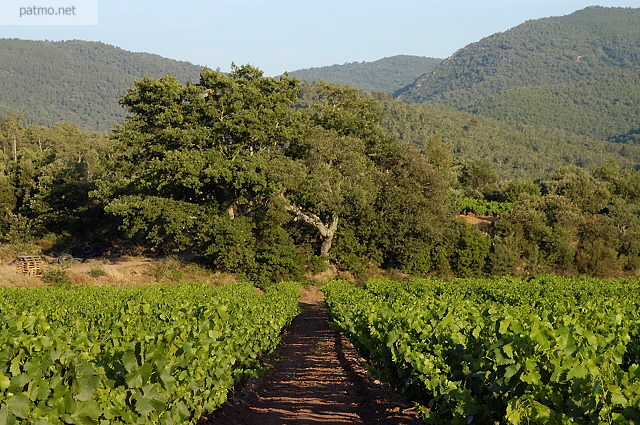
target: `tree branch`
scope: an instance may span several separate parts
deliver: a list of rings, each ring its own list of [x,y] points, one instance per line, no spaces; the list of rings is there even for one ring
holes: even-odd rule
[[[321,244],[320,255],[324,257],[328,257],[329,250],[331,249],[333,239],[337,230],[339,220],[339,216],[337,214],[333,214],[331,218],[331,222],[328,227],[322,221],[316,214],[308,211],[304,211],[301,207],[294,205],[283,196],[285,195],[281,195],[281,199],[285,202],[285,209],[295,215],[294,220],[300,220],[314,227],[320,234],[323,239]]]
[[[334,228],[332,232],[331,226],[328,228],[317,215],[308,211],[304,211],[301,207],[293,205],[287,201],[285,206],[286,210],[294,214],[295,216],[295,220],[300,220],[315,227],[318,230],[322,237],[329,237],[330,233],[336,232]]]

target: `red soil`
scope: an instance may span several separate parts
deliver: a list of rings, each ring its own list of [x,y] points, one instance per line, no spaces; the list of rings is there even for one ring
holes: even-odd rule
[[[303,298],[301,305],[303,310],[286,333],[279,348],[272,368],[259,378],[233,391],[229,401],[208,418],[203,418],[202,423],[208,425],[224,424],[228,425],[247,424],[272,425],[295,424],[380,424],[393,425],[421,423],[413,409],[387,386],[369,375],[363,367],[353,346],[338,332],[330,328],[320,292]]]

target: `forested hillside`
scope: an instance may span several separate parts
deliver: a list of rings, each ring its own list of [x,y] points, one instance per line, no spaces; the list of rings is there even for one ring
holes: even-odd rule
[[[168,74],[175,75],[182,81],[197,79],[202,67],[185,62],[181,62],[146,53],[133,53],[102,43],[73,40],[61,42],[33,41],[3,38],[0,42],[0,116],[11,110],[24,115],[27,123],[51,125],[60,121],[69,121],[79,124],[83,129],[107,131],[125,118],[125,112],[117,101],[134,82],[146,75],[158,77]]]
[[[566,16],[528,21],[505,32],[492,35],[461,49],[409,86],[396,94],[405,101],[444,105],[465,111],[488,115],[504,121],[557,128],[603,140],[638,142],[640,99],[640,9],[590,7]]]
[[[408,104],[379,95],[382,112],[382,124],[389,135],[419,146],[430,143],[434,138],[442,141],[454,154],[457,160],[484,160],[491,164],[501,178],[542,178],[552,171],[567,165],[576,165],[581,167],[592,168],[612,161],[624,167],[637,167],[640,162],[640,146],[595,140],[563,130],[507,123],[488,117],[437,106],[417,104]]]
[[[278,280],[303,279],[306,273],[324,270],[330,264],[359,276],[379,268],[423,275],[523,274],[549,272],[636,276],[640,271],[640,173],[632,167],[623,168],[608,159],[620,157],[606,152],[617,145],[566,136],[577,150],[591,170],[569,165],[577,158],[571,157],[537,168],[536,163],[572,154],[572,148],[552,147],[564,141],[560,134],[528,132],[460,112],[450,120],[448,110],[408,105],[330,83],[301,84],[297,79],[264,77],[260,71],[247,65],[233,68],[230,74],[204,69],[197,84],[182,85],[174,76],[140,79],[120,102],[131,113],[109,137],[81,131],[76,124],[62,123],[49,127],[25,124],[21,116],[9,113],[0,122],[0,243],[22,253],[105,241],[166,252],[187,251],[215,270],[236,273],[264,286]],[[468,211],[501,215],[494,225],[484,229],[462,222],[457,214]],[[451,145],[467,138],[479,157],[462,157],[463,144],[452,153]],[[530,177],[501,180],[500,175]],[[630,155],[625,165],[637,164]],[[633,153],[635,146],[621,145]],[[507,168],[498,167],[502,157]]]
[[[637,77],[629,73],[639,67],[636,9],[589,8],[566,17],[532,21],[461,50],[405,92],[407,98],[430,78],[439,78],[433,105],[407,104],[375,89],[373,93],[328,82],[302,82],[291,76],[265,77],[259,69],[245,64],[226,73],[145,54],[136,54],[98,43],[1,40],[0,106],[18,111],[4,114],[0,121],[0,242],[23,253],[104,241],[165,252],[187,252],[215,270],[236,273],[262,285],[285,279],[298,279],[331,265],[359,276],[381,269],[424,275],[533,274],[547,272],[637,276],[640,271],[640,146],[633,143],[638,124]],[[498,215],[484,227],[460,219],[459,213]],[[484,103],[493,112],[503,109],[512,115],[501,120],[473,113]],[[370,71],[367,78],[380,83],[382,73]],[[85,129],[112,129],[109,135]],[[399,65],[408,57],[394,57]],[[474,97],[471,107],[463,102]]]
[[[289,76],[297,78],[302,81],[325,81],[349,86],[363,90],[392,93],[412,83],[425,72],[440,63],[441,59],[417,56],[403,55],[397,55],[370,62],[356,62],[297,70],[288,73]]]

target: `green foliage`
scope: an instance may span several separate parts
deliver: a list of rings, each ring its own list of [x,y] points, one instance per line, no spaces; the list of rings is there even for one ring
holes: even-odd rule
[[[457,276],[464,277],[468,277],[478,275],[482,273],[491,245],[491,240],[489,236],[472,227],[465,225],[460,225],[458,228],[458,236],[453,254],[453,268]]]
[[[35,221],[50,231],[57,233],[69,232],[78,233],[82,227],[86,225],[82,220],[91,208],[88,195],[93,186],[86,173],[86,163],[76,163],[68,162],[61,159],[57,159],[44,165],[38,169],[37,181],[29,200],[29,213]]]
[[[101,134],[82,132],[77,125],[69,123],[59,123],[50,128],[32,125],[25,127],[20,116],[9,114],[0,120],[4,129],[10,128],[15,137],[7,131],[0,133],[0,141],[7,152],[0,155],[0,239],[15,244],[29,242],[50,233],[64,237],[91,238],[95,233],[106,228],[102,211],[87,195],[93,188],[93,177],[101,170],[110,142]]]
[[[204,257],[217,269],[241,273],[262,285],[285,279],[299,279],[313,264],[313,252],[353,269],[363,270],[368,261],[382,262],[394,267],[404,267],[398,248],[408,251],[398,238],[399,229],[427,252],[444,238],[446,226],[436,225],[437,219],[450,219],[448,192],[450,160],[438,141],[434,140],[427,148],[434,158],[423,158],[417,150],[385,135],[380,125],[380,106],[374,97],[352,88],[327,83],[305,84],[303,92],[296,79],[264,77],[260,71],[249,66],[234,67],[229,74],[203,69],[199,83],[182,85],[174,77],[140,79],[122,100],[132,114],[112,135],[117,142],[115,152],[92,197],[104,200],[105,211],[121,221],[121,228],[131,238],[168,250],[188,249]]]
[[[421,410],[425,422],[434,424],[477,423],[537,424],[556,423],[588,424],[595,423],[633,423],[640,420],[640,381],[637,309],[639,305],[640,288],[637,281],[605,281],[594,279],[574,279],[545,276],[529,279],[500,278],[491,280],[459,279],[449,282],[415,279],[405,284],[380,279],[368,281],[364,289],[342,281],[329,282],[323,287],[326,302],[335,325],[346,333],[363,354],[368,357],[394,379],[396,384],[423,406]]]
[[[87,274],[92,277],[94,278],[98,278],[106,275],[106,271],[105,270],[102,266],[96,265],[91,268]]]
[[[489,36],[460,50],[400,93],[400,98],[407,101],[433,103],[490,116],[507,122],[562,129],[600,140],[633,141],[638,131],[637,118],[637,105],[640,98],[640,78],[638,74],[640,35],[637,22],[640,17],[640,9],[589,7],[569,15],[528,21],[507,31]]]
[[[549,179],[538,182],[543,191],[535,194],[534,187],[521,192],[508,210],[502,213],[501,218],[493,227],[494,246],[491,258],[494,272],[522,270],[533,274],[541,270],[569,273],[577,272],[600,276],[611,276],[631,269],[631,264],[637,264],[638,247],[635,241],[640,224],[637,199],[630,188],[635,187],[638,171],[622,170],[614,164],[609,164],[590,173],[578,167],[565,167],[552,174]],[[519,267],[514,263],[518,257],[520,262]],[[514,189],[507,185],[505,191]]]
[[[67,288],[73,284],[72,280],[67,271],[68,267],[62,266],[53,266],[46,268],[43,272],[42,277],[42,281],[57,287],[62,287]]]
[[[301,253],[297,252],[296,247],[292,245],[275,244],[265,248],[256,254],[256,264],[250,275],[251,279],[256,282],[256,285],[262,288],[266,287],[276,282],[285,281],[294,278],[301,280],[304,278],[305,265],[306,257]]]
[[[255,267],[255,238],[252,232],[253,225],[251,221],[242,217],[232,220],[225,217],[218,217],[213,220],[213,225],[211,225],[211,233],[203,235],[206,239],[207,243],[205,255],[212,260],[214,266],[220,269],[232,271],[250,270]]]
[[[371,62],[356,62],[320,67],[296,70],[287,73],[288,76],[304,81],[324,81],[352,87],[360,90],[392,93],[412,83],[420,76],[440,63],[442,59],[403,55],[398,55]]]
[[[489,266],[490,273],[493,275],[505,275],[516,274],[519,266],[521,265],[522,261],[520,257],[520,249],[517,238],[511,236],[507,236],[505,237],[494,237],[492,241],[493,245],[491,251],[488,255],[487,259]]]
[[[550,194],[563,196],[569,199],[579,208],[583,211],[590,213],[600,213],[611,200],[611,195],[605,182],[600,181],[589,174],[586,170],[576,167],[566,167],[555,171],[544,184],[544,191]]]
[[[34,233],[34,227],[32,222],[29,218],[22,215],[11,212],[7,212],[0,223],[2,226],[2,238],[9,243],[16,245],[25,244],[33,241]]]
[[[177,77],[142,78],[120,99],[131,115],[107,139],[100,134],[83,132],[74,124],[60,123],[50,127],[24,126],[20,114],[8,114],[0,124],[0,239],[21,245],[52,234],[57,244],[102,236],[169,252],[186,250],[204,259],[210,267],[248,277],[264,288],[275,281],[297,279],[332,262],[361,276],[371,266],[423,275],[468,276],[495,273],[523,274],[549,271],[607,276],[636,273],[640,266],[640,173],[630,168],[640,160],[640,147],[597,142],[563,132],[511,126],[488,118],[421,105],[406,105],[383,96],[325,82],[300,84],[295,78],[266,78],[259,69],[246,65],[225,73],[204,68],[197,83],[182,84]],[[478,229],[457,223],[455,216],[462,211],[499,216],[493,225]],[[499,181],[499,176],[526,176],[515,180]],[[55,242],[42,243],[51,249]]]
[[[351,271],[355,273],[363,273],[366,268],[366,245],[362,240],[362,235],[357,235],[354,228],[349,226],[341,232],[336,242],[333,254],[333,258],[335,262],[341,269]]]
[[[358,90],[348,87],[322,82],[305,85],[301,104],[308,107],[308,113],[312,121],[325,129],[336,132],[341,136],[347,136],[358,137],[364,141],[367,149],[375,148],[375,143],[382,143],[383,133],[379,125],[381,114],[378,103],[374,97],[365,94]]]
[[[474,160],[463,164],[460,173],[459,180],[463,187],[472,193],[477,192],[484,193],[487,189],[498,182],[498,177],[497,173],[489,161],[483,160]]]
[[[557,169],[567,165],[575,165],[585,168],[601,167],[610,161],[626,168],[634,168],[640,161],[640,147],[596,140],[595,138],[582,136],[563,130],[545,128],[541,125],[536,126],[526,125],[521,122],[507,123],[486,116],[457,111],[439,106],[419,104],[408,104],[385,97],[379,97],[382,114],[382,124],[386,133],[390,136],[415,145],[422,150],[435,138],[439,138],[444,146],[454,153],[456,161],[463,163],[479,163],[492,167],[501,179],[528,178],[544,178]]]
[[[271,287],[261,295],[250,284],[236,284],[214,289],[202,284],[125,288],[74,287],[69,289],[47,288],[14,290],[0,287],[0,417],[5,423],[24,424],[53,423],[90,423],[133,424],[148,423],[195,424],[203,414],[210,413],[226,400],[228,389],[237,381],[257,373],[261,356],[271,352],[279,342],[281,332],[298,312],[299,284],[285,283]]]
[[[513,203],[505,202],[489,201],[482,199],[482,200],[470,198],[462,198],[459,202],[459,212],[462,214],[472,213],[476,215],[494,216],[494,217],[503,215],[511,209]]]
[[[309,271],[314,274],[323,272],[327,270],[328,268],[328,263],[325,258],[318,256],[314,255],[310,257],[309,266]]]
[[[5,212],[13,210],[16,206],[17,199],[16,198],[15,190],[8,177],[4,172],[0,172],[0,210]]]
[[[183,249],[190,244],[193,236],[190,232],[195,228],[198,217],[202,215],[201,209],[193,204],[155,196],[125,195],[110,202],[105,208],[105,212],[122,217],[123,227],[131,238],[143,233],[146,239],[152,243],[158,245],[165,243],[165,249],[169,250],[173,248]],[[169,241],[174,242],[169,245]]]
[[[23,140],[22,123],[25,117],[13,111],[7,111],[6,115],[0,120],[0,139],[2,142],[2,150],[6,158],[12,158],[15,162],[17,159],[17,152]]]
[[[540,195],[541,190],[539,185],[533,181],[524,179],[515,180],[506,182],[504,189],[502,191],[502,196],[506,202],[514,203],[521,195],[526,195],[535,196]]]

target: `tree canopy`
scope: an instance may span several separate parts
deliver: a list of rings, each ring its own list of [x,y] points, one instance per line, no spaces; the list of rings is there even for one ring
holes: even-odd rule
[[[131,114],[113,134],[116,144],[116,154],[107,174],[99,182],[95,197],[107,200],[106,211],[120,218],[129,235],[177,249],[194,249],[220,268],[250,270],[257,276],[301,272],[310,257],[348,258],[356,245],[359,262],[368,256],[391,262],[401,261],[395,252],[391,254],[394,229],[378,224],[390,221],[384,214],[401,188],[415,194],[417,205],[431,205],[426,211],[440,209],[447,203],[435,201],[447,196],[446,172],[439,174],[431,163],[414,150],[384,135],[379,123],[380,113],[375,100],[354,89],[325,83],[314,86],[313,91],[303,95],[297,79],[264,77],[258,69],[247,66],[234,66],[229,74],[207,69],[202,71],[199,82],[182,85],[173,77],[145,78],[137,82],[121,101]],[[422,230],[410,229],[416,241],[432,228]],[[403,211],[395,211],[393,220],[407,219]],[[292,264],[297,252],[301,264]]]
[[[420,275],[467,276],[487,274],[584,273],[606,276],[637,274],[640,269],[640,171],[603,159],[589,169],[575,165],[553,166],[542,177],[505,180],[495,161],[460,157],[458,149],[447,144],[452,134],[484,134],[493,126],[462,113],[463,121],[443,124],[429,135],[409,126],[400,128],[404,141],[393,136],[393,117],[412,110],[411,117],[434,124],[437,113],[424,106],[403,109],[393,100],[331,83],[301,83],[290,77],[270,78],[251,65],[233,66],[230,74],[204,68],[197,83],[182,83],[174,76],[139,79],[120,101],[130,115],[110,136],[82,131],[76,124],[64,122],[49,126],[25,125],[21,114],[11,112],[0,119],[0,241],[20,248],[33,241],[42,249],[105,241],[163,252],[187,251],[213,268],[246,276],[260,285],[283,279],[303,279],[306,273],[322,270],[329,263],[360,276],[379,268]],[[473,212],[494,217],[463,216]]]

